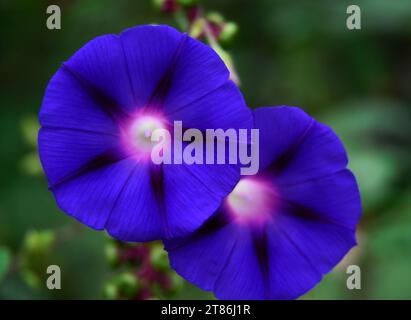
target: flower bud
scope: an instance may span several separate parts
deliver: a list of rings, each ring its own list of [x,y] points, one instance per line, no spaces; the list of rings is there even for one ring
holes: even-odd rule
[[[156,270],[163,271],[167,271],[169,268],[168,256],[165,250],[159,245],[154,245],[156,246],[153,246],[150,252],[150,261],[153,266]]]
[[[216,25],[219,25],[224,23],[224,17],[218,12],[213,11],[208,13],[207,12],[206,18],[208,21]]]
[[[118,287],[113,283],[109,283],[105,285],[104,290],[104,297],[107,299],[113,300],[117,298],[118,298]]]
[[[110,266],[115,266],[118,264],[119,260],[119,256],[118,249],[115,243],[113,242],[109,242],[105,247],[105,256]]]
[[[125,295],[127,297],[131,297],[137,294],[140,286],[137,278],[133,273],[129,272],[124,272],[119,275],[116,279],[116,283],[117,283],[121,293]]]
[[[42,254],[46,254],[51,248],[54,242],[55,238],[55,233],[51,230],[45,230],[43,231],[29,231],[26,236],[24,242],[24,251],[29,254],[36,254],[34,255]]]
[[[159,10],[165,13],[172,13],[176,11],[179,7],[177,0],[153,0],[154,6]]]
[[[226,22],[228,23],[224,23],[223,27],[220,33],[218,38],[220,42],[226,44],[232,41],[236,34],[237,34],[238,28],[237,24],[233,22]]]

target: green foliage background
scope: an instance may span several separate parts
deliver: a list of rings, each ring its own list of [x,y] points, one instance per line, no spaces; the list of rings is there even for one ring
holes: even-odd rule
[[[238,35],[227,49],[231,54],[242,83],[241,88],[249,106],[286,105],[300,106],[321,121],[333,127],[343,140],[349,152],[350,166],[358,178],[363,200],[363,216],[358,234],[359,244],[333,272],[302,299],[411,299],[411,23],[411,2],[407,0],[356,0],[362,11],[362,31],[348,31],[345,24],[347,7],[353,1],[305,0],[208,0],[201,2],[206,10],[217,11],[240,27]],[[2,0],[0,4],[0,103],[0,299],[60,299],[67,298],[90,299],[103,297],[104,288],[117,271],[110,266],[105,253],[109,240],[105,234],[77,226],[81,230],[58,242],[58,248],[50,248],[55,236],[75,222],[58,210],[39,165],[36,147],[37,115],[46,85],[61,63],[93,37],[108,33],[118,33],[125,28],[140,24],[165,23],[177,26],[174,17],[160,14],[149,0],[88,0],[76,1]],[[45,290],[45,266],[58,263],[62,270],[62,290]],[[350,291],[345,286],[347,275],[344,270],[348,264],[358,264],[362,270],[362,289]],[[52,31],[46,28],[46,7],[51,4],[59,4],[62,10],[62,30]],[[183,282],[169,298],[210,298],[213,296]]]

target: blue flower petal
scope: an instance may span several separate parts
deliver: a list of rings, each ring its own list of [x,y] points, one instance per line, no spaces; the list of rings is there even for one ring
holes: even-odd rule
[[[265,107],[255,109],[253,113],[254,117],[254,127],[260,130],[260,171],[262,171],[276,162],[279,167],[282,164],[288,164],[287,153],[294,151],[298,149],[298,145],[310,125],[312,118],[306,114],[302,109],[282,106],[280,107]]]
[[[128,29],[122,32],[120,36],[129,73],[129,76],[134,94],[136,109],[148,105],[151,100],[155,100],[155,95],[161,95],[158,102],[162,105],[164,97],[170,89],[171,81],[169,79],[173,73],[179,54],[180,49],[184,44],[184,40],[185,36],[173,28],[166,26],[153,26],[139,26]],[[161,106],[153,106],[156,108]]]
[[[164,238],[174,238],[189,234],[195,230],[200,226],[217,210],[225,196],[229,194],[239,179],[240,178],[238,168],[233,165],[191,165],[184,164],[180,165],[168,165],[164,166],[164,188],[167,192],[165,195],[165,208],[169,225],[169,234]]]
[[[134,93],[130,83],[129,67],[126,58],[122,42],[120,37],[116,35],[103,35],[92,40],[79,49],[63,66],[77,81],[85,89],[94,96],[98,95],[100,106],[105,108],[109,112],[114,113],[126,113],[135,110]]]
[[[116,135],[120,132],[113,118],[101,106],[99,102],[73,75],[67,68],[61,67],[52,78],[49,83],[46,90],[39,116],[41,126],[49,128],[68,129],[74,129],[80,131],[95,132],[95,133]]]
[[[92,228],[100,230],[104,229],[111,215],[115,216],[118,203],[118,200],[135,166],[135,162],[129,159],[125,159],[118,162],[103,166],[81,174],[56,185],[51,188],[58,204],[61,209],[81,222]],[[135,213],[140,215],[140,212]]]
[[[211,47],[204,45],[200,42],[188,37],[186,37],[183,41],[179,54],[175,62],[173,73],[171,77],[169,94],[165,100],[165,109],[168,114],[178,109],[180,109],[201,98],[211,93],[227,83],[229,78],[229,72],[223,61]]]
[[[181,105],[177,108],[166,110],[170,119],[182,121],[185,127],[190,128],[196,128],[204,131],[207,129],[216,129],[220,128],[226,130],[231,128],[238,129],[236,128],[250,129],[252,126],[252,112],[246,105],[240,91],[234,83],[226,80],[224,84],[193,101],[185,105]]]
[[[40,154],[40,158],[48,179],[50,187],[63,183],[87,172],[114,163],[127,157],[127,155],[120,149],[118,141],[118,136],[114,135],[85,131],[86,130],[46,127],[40,129],[38,139]]]
[[[150,241],[163,238],[166,221],[167,217],[162,215],[155,197],[152,181],[152,174],[150,168],[145,164],[135,164],[129,175],[111,208],[109,217],[107,218],[106,228],[111,235],[117,239],[129,241]]]

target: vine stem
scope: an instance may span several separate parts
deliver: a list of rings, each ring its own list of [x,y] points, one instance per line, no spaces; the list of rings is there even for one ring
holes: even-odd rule
[[[233,62],[231,56],[223,49],[214,35],[206,19],[203,14],[203,11],[200,7],[199,10],[198,17],[193,21],[191,23],[189,27],[189,34],[193,37],[198,39],[204,32],[205,37],[210,45],[220,56],[227,66],[230,72],[230,79],[239,86],[241,85],[240,79]]]

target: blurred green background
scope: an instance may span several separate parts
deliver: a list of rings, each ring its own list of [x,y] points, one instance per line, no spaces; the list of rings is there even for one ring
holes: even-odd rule
[[[346,28],[346,7],[354,1],[305,0],[205,0],[200,2],[206,12],[217,12],[238,26],[237,36],[223,48],[229,52],[241,81],[241,88],[249,106],[288,105],[299,106],[321,121],[333,127],[348,149],[350,166],[358,178],[363,200],[363,216],[358,233],[359,245],[303,299],[411,299],[411,0],[373,0],[355,1],[362,9],[362,30],[350,31]],[[159,11],[151,0],[67,0],[63,1],[1,0],[0,5],[0,82],[0,299],[25,299],[168,298],[213,298],[212,294],[197,289],[176,276],[168,267],[166,256],[158,243],[145,246],[116,243],[103,233],[84,228],[58,210],[38,160],[36,143],[38,126],[37,115],[47,83],[58,67],[86,42],[101,34],[116,33],[134,25],[152,23],[166,23],[177,27],[181,17]],[[46,265],[58,264],[62,271],[62,290],[46,290]],[[362,268],[362,290],[346,289],[346,265],[357,264]],[[46,7],[57,3],[62,9],[62,30],[46,29]],[[142,271],[147,262],[150,266]]]

